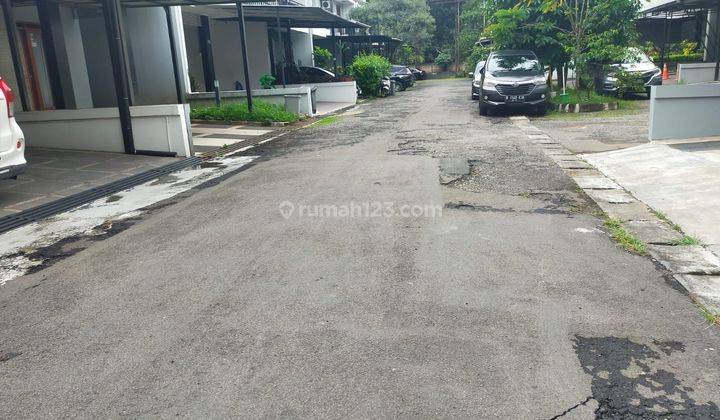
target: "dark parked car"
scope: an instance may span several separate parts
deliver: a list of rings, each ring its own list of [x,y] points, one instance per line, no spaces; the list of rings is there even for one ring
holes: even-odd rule
[[[636,76],[639,80],[639,86],[636,87],[638,91],[632,93],[646,93],[649,98],[650,94],[650,87],[656,85],[662,85],[662,72],[645,53],[638,49],[634,48],[630,50],[629,58],[622,63],[611,66],[611,70],[595,81],[596,89],[601,93],[615,95],[618,93],[618,83],[617,72],[621,70]]]
[[[409,68],[416,80],[425,80],[426,78],[426,72],[423,70],[418,69],[413,67]]]
[[[415,78],[413,74],[409,68],[404,66],[394,65],[391,68],[391,74],[390,78],[396,81],[400,87],[399,91],[403,91],[409,87],[413,86],[415,82]]]
[[[472,78],[471,93],[471,99],[476,101],[479,97],[480,93],[480,89],[482,77],[482,72],[485,66],[485,60],[480,60],[477,64],[473,73],[469,73]]]
[[[482,71],[481,85],[481,96],[479,102],[479,111],[481,116],[498,108],[527,107],[531,109],[536,113],[541,114],[546,111],[547,92],[547,83],[545,74],[534,52],[522,50],[505,50],[494,52],[490,54]]]
[[[303,66],[299,67],[294,67],[288,68],[288,83],[294,84],[301,83],[326,83],[335,81],[335,74],[329,71],[319,67],[308,67]]]

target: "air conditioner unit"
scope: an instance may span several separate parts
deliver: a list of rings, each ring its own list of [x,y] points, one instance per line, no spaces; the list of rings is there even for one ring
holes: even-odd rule
[[[333,12],[333,5],[331,0],[322,0],[321,3],[322,10],[323,9],[327,11]]]

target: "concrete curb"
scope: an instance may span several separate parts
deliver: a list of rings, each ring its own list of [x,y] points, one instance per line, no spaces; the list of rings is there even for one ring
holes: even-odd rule
[[[681,232],[674,230],[667,221],[660,219],[655,212],[593,166],[563,146],[530,122],[529,118],[522,116],[515,116],[509,118],[527,137],[529,142],[537,146],[553,161],[611,218],[620,220],[624,229],[630,232],[647,245],[649,256],[670,271],[692,300],[714,316],[720,325],[720,258],[704,246],[694,245],[690,246],[678,245],[678,241],[683,238]]]

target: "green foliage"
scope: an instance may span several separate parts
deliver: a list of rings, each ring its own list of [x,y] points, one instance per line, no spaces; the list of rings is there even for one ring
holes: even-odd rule
[[[377,95],[380,86],[382,82],[382,78],[390,75],[391,63],[385,58],[379,55],[373,54],[360,54],[353,62],[349,69],[350,73],[354,78],[364,94],[368,96],[373,96]]]
[[[453,58],[452,57],[449,53],[445,52],[440,52],[435,58],[434,62],[444,70],[446,70],[449,65],[453,62]]]
[[[565,95],[558,94],[555,96],[549,99],[552,104],[574,104],[578,103],[583,104],[598,104],[616,102],[617,98],[600,94],[593,91],[583,91],[575,89],[567,89]]]
[[[261,76],[259,80],[260,84],[263,89],[274,89],[274,87],[276,79],[273,75],[269,74],[265,74]]]
[[[465,65],[465,73],[474,72],[476,66],[478,62],[482,60],[486,60],[488,56],[491,51],[491,49],[487,47],[478,46],[474,46],[469,54],[464,61]]]
[[[257,100],[253,102],[254,108],[252,113],[250,113],[246,102],[225,104],[219,107],[213,106],[201,106],[192,108],[190,113],[191,119],[198,120],[227,121],[225,122],[238,121],[277,122],[294,122],[299,120],[298,115],[288,112],[281,106]]]
[[[405,43],[398,47],[394,55],[394,62],[399,64],[410,65],[417,65],[423,61],[423,57],[415,52],[414,48],[410,44]]]
[[[375,0],[354,8],[351,13],[351,18],[355,19],[370,25],[372,34],[381,34],[402,39],[410,45],[417,51],[424,51],[430,47],[435,29],[435,21],[425,0]]]
[[[623,70],[619,70],[615,72],[615,76],[617,80],[616,85],[618,89],[618,93],[621,97],[627,94],[632,93],[643,92],[645,91],[645,87],[641,77],[637,74]]]
[[[333,56],[331,52],[327,49],[315,46],[313,51],[316,65],[317,66],[327,70],[332,71],[333,69]]]

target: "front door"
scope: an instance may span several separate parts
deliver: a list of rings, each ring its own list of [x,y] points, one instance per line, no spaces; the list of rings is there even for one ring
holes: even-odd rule
[[[55,108],[54,104],[48,71],[40,26],[32,24],[20,23],[18,26],[20,36],[23,47],[23,64],[25,68],[26,83],[32,96],[33,110],[45,110]]]

